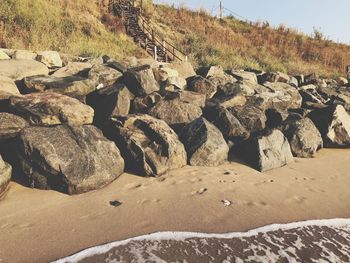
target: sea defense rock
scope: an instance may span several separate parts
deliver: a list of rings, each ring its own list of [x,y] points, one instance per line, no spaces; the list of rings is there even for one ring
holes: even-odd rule
[[[274,108],[283,110],[290,109],[297,109],[301,107],[302,103],[302,98],[298,91],[298,89],[288,84],[279,82],[267,82],[263,84],[266,87],[271,91],[269,92],[265,92],[261,94],[261,96],[266,98],[270,104],[270,108]]]
[[[31,60],[35,60],[37,56],[37,53],[31,52],[32,51],[22,50],[17,50],[15,51],[14,52],[14,53],[12,57],[12,59],[20,59]]]
[[[7,77],[3,76],[0,75],[0,100],[4,99],[8,99],[10,96],[15,95],[19,95],[20,93],[14,81],[14,80],[11,79]]]
[[[49,68],[58,68],[63,66],[63,65],[62,61],[58,52],[54,51],[42,51],[44,52],[39,52],[37,55],[36,60],[44,64]]]
[[[203,94],[205,94],[207,99],[209,99],[213,97],[217,91],[217,87],[214,83],[207,79],[202,77],[203,76],[196,76],[192,78],[191,78],[188,83],[188,90],[196,92]]]
[[[267,118],[265,114],[265,111],[256,106],[255,106],[251,104],[247,104],[243,106],[238,106],[230,109],[230,111],[239,121],[248,132],[252,133],[263,130],[266,126]]]
[[[248,138],[250,134],[242,125],[238,119],[228,110],[223,107],[216,105],[208,105],[203,112],[204,117],[215,125],[221,132],[226,140],[229,140],[235,143],[239,142]]]
[[[4,51],[0,50],[0,60],[7,60],[11,59]]]
[[[32,127],[24,129],[20,134],[18,154],[23,172],[27,176],[31,186],[42,189],[51,189],[70,194],[78,194],[101,188],[105,186],[114,180],[124,172],[124,161],[119,151],[114,142],[107,140],[97,128],[92,126],[86,126],[76,127],[60,125],[53,127]]]
[[[308,116],[314,123],[320,132],[322,136],[324,143],[324,147],[350,147],[350,115],[346,111],[343,106],[339,105],[331,105],[326,108],[315,110],[311,112]]]
[[[112,120],[110,135],[115,141],[121,151],[126,163],[128,170],[143,176],[159,176],[171,169],[181,168],[186,165],[187,157],[185,149],[183,145],[178,138],[177,134],[163,121],[144,114],[138,114],[136,115],[121,116],[113,119]]]
[[[90,81],[92,81],[97,89],[105,88],[114,85],[123,75],[120,71],[104,65],[94,65],[89,72],[88,77]]]
[[[12,173],[12,167],[4,161],[3,160],[1,156],[0,157],[0,196],[4,193],[11,179]]]
[[[290,83],[291,78],[286,74],[281,72],[267,72],[269,73],[264,73],[262,74],[258,77],[259,83],[263,84],[265,82],[275,82]]]
[[[248,82],[257,84],[258,82],[257,75],[255,73],[241,70],[230,70],[227,72],[235,78],[241,81],[246,81]]]
[[[79,76],[83,77],[88,75],[88,73],[92,67],[92,64],[87,62],[68,62],[67,65],[54,72],[52,75],[53,77],[60,78],[74,76]]]
[[[22,118],[13,114],[7,113],[2,113],[1,111],[0,116],[0,140],[8,139],[16,137],[20,132],[22,130],[28,126],[28,123]]]
[[[237,151],[238,156],[242,158],[250,165],[254,168],[261,172],[267,171],[284,166],[292,162],[293,162],[293,157],[288,140],[281,131],[277,130],[271,130],[259,136],[250,139],[242,144]]]
[[[37,75],[48,75],[49,71],[47,67],[43,64],[39,62],[32,60],[16,60],[10,59],[12,60],[0,60],[0,75],[10,78],[14,80],[21,80],[25,77]]]
[[[149,65],[145,65],[143,66],[137,67],[129,69],[124,75],[124,81],[126,85],[132,93],[136,96],[144,96],[151,93],[159,90],[160,88],[158,82],[155,80],[153,72],[150,66]]]
[[[286,136],[290,144],[292,152],[294,156],[304,158],[308,158],[313,157],[316,152],[323,147],[323,141],[320,133],[312,121],[308,118],[304,118],[302,119],[289,121],[284,125],[283,130],[284,135]]]
[[[30,123],[34,125],[42,125],[46,126],[67,123],[71,125],[76,125],[91,124],[93,121],[94,111],[90,106],[86,105],[75,99],[67,96],[52,92],[46,92],[42,93],[34,93],[22,96],[12,97],[10,99],[10,106],[15,113],[24,118]]]
[[[196,75],[196,73],[194,70],[193,66],[188,62],[176,62],[165,65],[164,67],[172,69],[177,71],[178,72],[178,76],[183,78],[186,79],[187,79]]]
[[[202,115],[202,110],[200,107],[190,103],[184,102],[179,98],[171,100],[162,100],[155,105],[148,113],[152,116],[165,121],[165,122],[176,130],[181,129],[185,125],[189,123]]]
[[[200,117],[185,126],[182,130],[179,136],[181,140],[185,146],[187,152],[188,158],[188,163],[193,166],[217,166],[222,164],[227,161],[228,157],[229,148],[223,136],[218,128],[217,128],[203,117]]]

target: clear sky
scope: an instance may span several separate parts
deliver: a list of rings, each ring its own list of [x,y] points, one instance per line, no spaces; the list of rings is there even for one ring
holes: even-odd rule
[[[321,31],[327,37],[337,42],[350,43],[350,0],[261,0],[222,0],[224,7],[233,11],[243,17],[252,21],[268,21],[272,25],[278,25],[283,24],[311,35],[314,27]],[[219,5],[220,0],[153,0],[157,3],[165,3],[174,4],[175,6],[184,5],[193,9],[197,9],[203,7],[214,14],[217,14],[217,8]],[[225,11],[223,15],[228,15],[229,11]]]

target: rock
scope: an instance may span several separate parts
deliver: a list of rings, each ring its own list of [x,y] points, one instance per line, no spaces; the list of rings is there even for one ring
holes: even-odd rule
[[[41,63],[33,60],[0,60],[0,75],[10,78],[14,80],[21,80],[25,77],[37,75],[48,75],[49,72],[47,67]]]
[[[205,78],[214,77],[220,78],[225,76],[225,73],[222,67],[220,66],[211,66],[207,67],[203,67],[198,70],[199,75],[200,75]]]
[[[239,120],[235,117],[233,115],[230,111],[222,107],[215,105],[208,105],[203,112],[204,117],[215,125],[221,132],[226,140],[229,140],[235,143],[239,142],[248,138],[250,134],[242,125]]]
[[[220,98],[230,96],[235,96],[240,95],[247,96],[251,96],[265,92],[266,92],[270,91],[265,87],[261,85],[247,81],[239,81],[241,82],[233,83],[229,83],[223,86],[219,86],[218,89],[217,93],[214,98]]]
[[[298,75],[293,77],[298,81],[298,85],[297,86],[299,87],[303,85],[305,81],[304,79],[304,75]]]
[[[43,189],[51,189],[70,194],[79,194],[101,188],[115,180],[124,170],[124,161],[118,149],[113,142],[108,140],[103,136],[101,131],[92,126],[69,127],[61,125],[53,127],[33,127],[23,130],[20,135],[19,146],[19,152],[20,162],[24,173],[28,178],[32,187]]]
[[[272,92],[263,94],[267,95],[270,99],[271,105],[272,108],[287,109],[297,109],[301,107],[302,103],[302,98],[297,88],[285,83],[277,83],[265,82],[264,85],[266,87]]]
[[[102,65],[94,65],[91,69],[88,76],[89,76],[89,80],[91,80],[94,84],[97,90],[98,89],[99,89],[111,86],[115,84],[123,75],[121,72],[110,67]]]
[[[244,160],[254,168],[261,172],[267,171],[284,166],[292,162],[293,162],[293,157],[288,140],[285,137],[281,131],[277,130],[272,130],[262,135],[252,138],[246,142],[242,144],[237,152]]]
[[[52,75],[53,77],[60,78],[74,76],[79,76],[83,77],[88,76],[88,73],[92,67],[92,64],[88,63],[78,62],[68,62],[68,64],[64,67],[63,67],[58,70],[53,74]]]
[[[209,99],[213,97],[217,91],[217,87],[209,80],[200,76],[195,76],[189,80],[188,86],[188,90],[200,93],[206,95],[207,99]]]
[[[125,83],[131,92],[136,96],[144,96],[151,93],[159,90],[159,85],[155,79],[151,67],[148,65],[130,69],[124,74],[124,79]]]
[[[319,76],[315,73],[314,73],[304,76],[304,81],[303,85],[307,85],[312,84],[317,85],[319,80]]]
[[[144,114],[140,114],[136,115],[121,116],[113,119],[111,134],[111,137],[114,138],[122,153],[125,159],[128,170],[143,176],[159,176],[171,169],[181,168],[186,165],[187,156],[184,146],[179,140],[175,132],[163,121]]]
[[[66,95],[80,100],[91,92],[95,91],[96,87],[95,83],[80,77],[74,76],[58,78],[50,76],[38,75],[37,76],[25,77],[24,82],[26,88],[26,92],[36,92],[49,91],[58,93]]]
[[[11,96],[14,95],[18,95],[20,94],[14,81],[14,80],[11,79],[7,77],[3,76],[0,75],[0,100],[3,99],[7,99]]]
[[[265,73],[261,75],[260,75],[259,79],[259,83],[262,84],[265,82],[277,82],[288,83],[290,82],[290,78],[287,74],[280,72],[268,72],[270,73]]]
[[[110,118],[122,115],[126,115],[129,114],[131,102],[133,96],[123,83],[117,85],[98,90],[87,97],[87,103],[95,110],[94,122],[97,126],[102,128],[107,122]]]
[[[3,195],[7,187],[10,182],[12,174],[12,168],[10,165],[3,161],[2,157],[0,155],[0,196]]]
[[[347,79],[343,77],[339,77],[337,80],[337,83],[342,86],[347,86],[349,83]]]
[[[247,100],[245,96],[242,96],[238,95],[236,96],[230,96],[224,97],[220,99],[216,99],[216,101],[218,104],[226,109],[231,108],[238,106],[243,106],[246,104]]]
[[[202,112],[201,108],[195,105],[189,103],[183,102],[178,98],[173,100],[162,100],[155,105],[149,112],[150,115],[159,119],[163,120],[169,125],[177,131],[177,130],[181,129],[184,125],[189,123],[201,116]]]
[[[13,59],[18,59],[31,60],[35,60],[37,56],[37,54],[33,52],[25,50],[16,50],[13,55],[12,58]]]
[[[257,75],[255,73],[251,72],[243,71],[234,70],[230,70],[227,72],[235,78],[241,81],[246,81],[248,82],[257,84],[258,82]]]
[[[284,135],[286,136],[290,144],[293,155],[297,157],[304,158],[309,158],[313,157],[316,152],[323,147],[323,141],[321,135],[318,130],[313,123],[309,118],[304,118],[297,120],[289,121],[284,125],[283,130]]]
[[[6,53],[1,50],[0,51],[0,60],[7,60],[11,59]]]
[[[67,123],[71,125],[76,125],[91,124],[93,120],[94,112],[92,108],[84,104],[73,98],[56,93],[50,92],[43,93],[34,93],[23,96],[13,97],[10,98],[10,106],[13,110],[32,124],[37,125],[56,125],[64,123]]]
[[[206,96],[203,94],[198,93],[185,90],[180,92],[179,93],[179,100],[182,102],[190,104],[203,108],[205,105],[206,100]]]
[[[143,97],[137,97],[133,100],[131,104],[131,108],[130,112],[133,113],[146,113],[155,105],[160,101],[163,99],[161,95],[159,93],[155,92]]]
[[[183,90],[185,89],[187,85],[187,81],[184,79],[180,77],[169,77],[166,81],[164,86],[165,86],[167,90],[167,87],[171,86],[178,90]]]
[[[164,82],[168,80],[168,78],[173,77],[178,77],[179,75],[177,71],[175,70],[161,65],[159,68],[154,68],[153,71],[155,78],[158,82],[159,83],[160,83]]]
[[[13,114],[7,113],[0,113],[0,140],[8,139],[16,137],[20,132],[22,130],[28,126],[28,123],[22,118]]]
[[[325,147],[350,147],[350,117],[342,105],[331,105],[326,108],[314,110],[308,116],[314,123],[320,132],[322,136]]]
[[[253,133],[265,129],[267,119],[264,110],[261,109],[249,103],[243,106],[239,106],[230,109],[231,113],[238,119],[243,126],[248,132]]]
[[[188,156],[188,163],[193,166],[218,166],[222,164],[227,160],[228,156],[229,148],[224,139],[219,129],[202,117],[200,117],[185,126],[182,130],[179,137],[185,146]]]
[[[49,68],[59,68],[63,66],[63,65],[62,61],[58,52],[54,51],[42,51],[44,52],[39,52],[36,58],[36,60],[44,64]]]
[[[194,70],[192,65],[188,62],[176,62],[174,63],[170,63],[163,67],[166,67],[175,70],[178,72],[178,76],[183,78],[186,79],[187,79],[196,75],[196,73]]]

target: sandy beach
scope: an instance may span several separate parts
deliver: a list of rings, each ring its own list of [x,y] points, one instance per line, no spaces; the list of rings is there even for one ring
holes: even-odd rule
[[[314,159],[295,159],[295,163],[266,173],[260,173],[238,162],[233,162],[214,168],[187,167],[172,171],[160,178],[146,178],[125,174],[104,189],[77,196],[69,196],[53,191],[44,191],[27,188],[17,183],[12,182],[7,193],[0,201],[0,262],[46,262],[70,255],[88,247],[159,231],[185,231],[211,233],[224,233],[236,231],[244,231],[275,223],[286,223],[313,219],[350,218],[350,193],[348,189],[350,182],[350,150],[338,149],[322,149]],[[118,200],[122,205],[115,207],[109,203]],[[231,201],[232,205],[224,206],[223,200]]]

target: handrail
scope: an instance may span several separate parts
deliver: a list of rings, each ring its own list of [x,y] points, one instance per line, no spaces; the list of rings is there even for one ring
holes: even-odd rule
[[[130,9],[136,10],[137,20],[138,25],[141,29],[144,34],[146,34],[149,39],[151,39],[155,46],[154,54],[156,59],[157,47],[157,42],[160,47],[162,51],[166,54],[167,57],[172,56],[173,60],[177,59],[181,61],[187,61],[187,56],[181,51],[177,48],[171,43],[167,41],[162,38],[157,34],[156,34],[154,30],[145,17],[142,16],[142,7],[135,7],[135,0],[124,0],[124,3],[128,4]],[[109,0],[109,4],[108,8],[110,13],[115,13],[115,10],[117,2],[121,4],[123,0]]]

